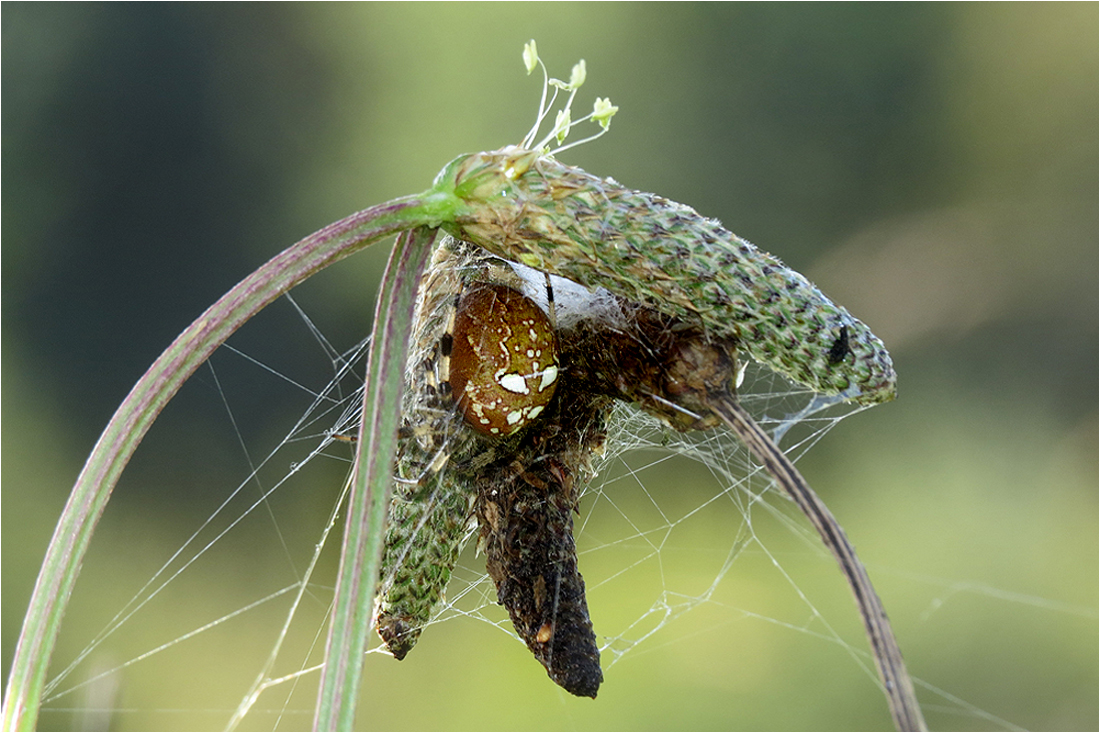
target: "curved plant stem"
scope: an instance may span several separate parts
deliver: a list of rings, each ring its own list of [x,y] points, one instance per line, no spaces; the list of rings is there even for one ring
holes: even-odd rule
[[[158,414],[186,380],[238,327],[295,285],[329,265],[386,236],[424,224],[435,225],[446,203],[437,195],[428,194],[396,200],[358,212],[315,233],[280,253],[237,285],[190,325],[143,375],[116,412],[94,448],[78,478],[57,525],[35,587],[17,645],[5,692],[2,724],[4,730],[31,730],[36,724],[46,672],[66,606],[96,524],[124,467]]]
[[[745,444],[753,455],[794,501],[815,527],[828,548],[832,551],[851,587],[862,618],[896,728],[900,731],[926,730],[926,725],[909,676],[885,611],[864,567],[837,521],[787,457],[732,396],[711,397],[711,407]]]
[[[353,726],[380,565],[400,417],[404,372],[418,284],[438,230],[421,228],[403,234],[392,252],[380,289],[368,361],[362,415],[339,570],[314,725],[315,730],[353,730]]]

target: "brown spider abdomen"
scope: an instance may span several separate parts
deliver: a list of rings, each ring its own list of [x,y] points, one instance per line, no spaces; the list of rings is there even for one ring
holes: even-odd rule
[[[553,396],[558,374],[556,339],[549,318],[533,301],[515,290],[501,285],[478,285],[461,296],[456,312],[449,366],[449,384],[465,419],[472,428],[483,434],[502,437],[515,433],[540,414]]]

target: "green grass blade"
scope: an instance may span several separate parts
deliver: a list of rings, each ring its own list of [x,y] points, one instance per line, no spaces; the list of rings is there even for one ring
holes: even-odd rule
[[[396,453],[404,372],[418,283],[438,230],[418,229],[401,236],[391,256],[380,290],[368,362],[362,417],[345,534],[314,725],[315,730],[349,730],[353,728],[366,645],[371,626],[371,612],[379,574],[393,464]]]

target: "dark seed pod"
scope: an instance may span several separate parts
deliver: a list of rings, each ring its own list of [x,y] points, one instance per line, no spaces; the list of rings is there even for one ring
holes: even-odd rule
[[[578,570],[572,518],[577,508],[579,491],[591,477],[590,459],[602,448],[604,423],[611,400],[571,391],[564,383],[550,411],[525,435],[511,463],[499,466],[480,482],[476,508],[487,569],[496,586],[499,602],[508,610],[514,628],[554,681],[573,695],[595,697],[602,679],[599,651],[588,610],[583,579]]]

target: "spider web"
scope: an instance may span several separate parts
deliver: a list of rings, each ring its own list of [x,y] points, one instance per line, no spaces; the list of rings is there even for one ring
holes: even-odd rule
[[[43,727],[70,727],[73,713],[77,727],[304,728],[311,723],[342,529],[344,492],[353,450],[345,438],[357,431],[366,341],[345,349],[334,347],[292,298],[286,296],[302,327],[302,347],[323,354],[327,372],[312,384],[279,369],[279,352],[241,350],[232,339],[198,377],[203,399],[219,401],[236,445],[230,452],[247,465],[238,482],[224,487],[169,544],[175,551],[141,558],[140,579],[105,579],[86,569],[81,583],[112,582],[126,602],[94,611],[96,628],[56,666],[44,696]],[[606,691],[667,646],[704,644],[713,630],[738,624],[771,625],[839,651],[845,665],[866,678],[870,700],[878,695],[876,674],[844,584],[814,532],[726,430],[681,435],[632,407],[617,406],[596,478],[582,495],[575,530],[581,571],[602,657]],[[529,665],[547,688],[555,688],[515,634],[472,540],[461,556],[446,597],[409,659],[434,653],[423,650],[450,628],[488,629],[518,663]],[[863,408],[837,404],[817,410],[813,394],[762,367],[750,364],[740,392],[742,401],[765,428],[782,435],[782,448],[797,461],[840,422]],[[285,426],[258,439],[240,426],[237,395],[262,383],[282,394],[290,416]],[[759,582],[792,601],[779,615],[757,600]],[[397,666],[374,637],[367,661],[381,675]],[[205,600],[209,583],[238,586],[225,602]],[[951,701],[960,711],[998,726],[1012,726],[960,701]],[[87,613],[78,592],[71,615]],[[118,530],[105,520],[103,532]]]

